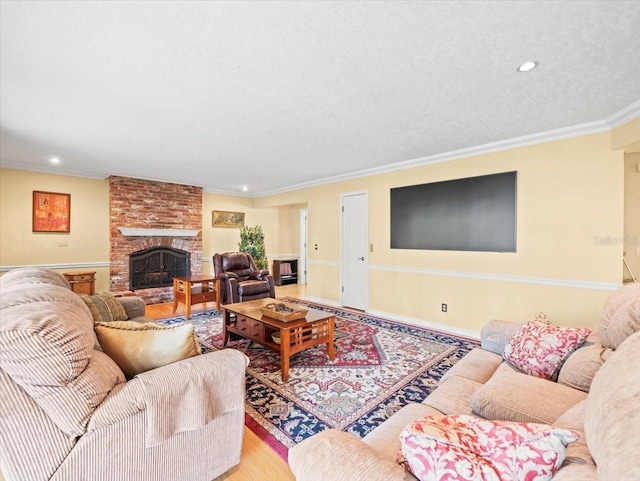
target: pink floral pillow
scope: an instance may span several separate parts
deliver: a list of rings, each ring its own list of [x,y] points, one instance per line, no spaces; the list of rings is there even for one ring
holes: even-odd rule
[[[555,429],[550,425],[487,420],[467,415],[452,415],[439,419],[428,417],[415,421],[404,429],[400,436],[402,445],[398,460],[420,481],[525,481],[532,480],[541,481],[550,480],[559,468],[566,456],[566,445],[576,440],[578,436],[567,430]]]
[[[503,350],[503,358],[525,373],[548,380],[556,380],[561,366],[565,359],[585,341],[592,330],[585,328],[578,328],[558,327],[535,319],[524,324],[520,331],[511,337]]]

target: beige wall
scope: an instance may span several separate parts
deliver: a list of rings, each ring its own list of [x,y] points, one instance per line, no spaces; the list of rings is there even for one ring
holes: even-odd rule
[[[625,258],[630,269],[639,283],[640,281],[640,152],[625,154],[624,217],[624,250],[626,254]],[[626,280],[632,277],[625,266],[623,275]]]
[[[307,208],[306,204],[296,204],[283,206],[279,208],[279,213],[280,223],[279,228],[280,250],[279,254],[286,256],[298,256],[300,252],[300,211]]]
[[[437,323],[449,328],[477,332],[488,319],[497,318],[524,321],[543,311],[557,324],[596,326],[604,301],[622,281],[621,267],[623,244],[611,240],[625,237],[624,150],[640,141],[640,134],[624,125],[614,131],[534,145],[313,187],[255,199],[207,193],[203,195],[203,256],[207,261],[213,253],[238,249],[239,230],[211,227],[211,210],[245,211],[247,225],[261,225],[265,231],[267,252],[270,258],[299,252],[299,209],[308,208],[308,296],[340,304],[340,195],[348,192],[367,191],[369,200],[369,241],[375,247],[369,258],[369,311],[417,323]],[[517,253],[501,253],[406,250],[389,249],[389,188],[507,171],[518,170]],[[2,174],[1,236],[2,242],[2,265],[102,261],[107,261],[107,182],[4,170]],[[29,232],[32,189],[72,192],[72,235],[77,237],[78,249],[57,248],[60,235],[40,237]],[[81,233],[75,224],[98,226]],[[449,313],[439,312],[442,302],[448,303]],[[212,270],[210,260],[203,265],[204,272]],[[76,200],[86,206],[76,212]],[[105,237],[96,236],[102,230]]]
[[[623,235],[623,152],[612,150],[612,132],[557,141],[439,163],[286,193],[255,200],[262,206],[307,202],[309,213],[309,277],[307,292],[309,296],[340,303],[340,197],[342,193],[365,190],[369,198],[369,242],[375,246],[369,257],[369,310],[415,322],[433,322],[458,329],[478,331],[488,319],[497,318],[525,321],[543,310],[555,322],[565,325],[596,325],[604,301],[621,282],[620,265],[622,246],[602,240]],[[389,189],[393,187],[507,171],[518,170],[517,253],[497,253],[407,250],[391,250],[389,244]],[[439,312],[443,302],[448,304],[449,313]]]
[[[240,228],[212,227],[212,210],[245,212],[245,225],[250,226],[260,225],[265,235],[265,246],[268,258],[280,252],[279,208],[271,208],[257,209],[253,207],[253,198],[240,197],[209,193],[204,192],[203,197],[203,274],[213,274],[212,256],[216,253],[238,251],[240,239]]]
[[[64,272],[77,270],[96,271],[96,290],[109,290],[109,220],[108,181],[5,169],[0,169],[0,265],[4,268],[23,265],[63,265],[57,271]],[[67,193],[71,193],[71,216],[70,233],[32,233],[32,194],[33,190]]]
[[[108,180],[96,180],[76,177],[7,169],[0,169],[0,265],[3,269],[24,265],[41,265],[50,266],[59,272],[82,271],[96,271],[96,290],[109,290],[109,195]],[[252,198],[203,193],[203,273],[208,274],[213,272],[211,259],[214,253],[238,250],[239,229],[212,227],[212,210],[225,210],[245,212],[245,225],[261,225],[265,233],[266,250],[269,256],[280,253],[279,240],[280,233],[279,208],[254,209]],[[33,233],[31,229],[32,190],[71,193],[71,232],[67,234]]]

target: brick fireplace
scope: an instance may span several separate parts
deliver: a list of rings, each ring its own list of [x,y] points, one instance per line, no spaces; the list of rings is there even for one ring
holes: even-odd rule
[[[110,226],[110,279],[112,292],[126,292],[131,290],[130,284],[129,257],[133,252],[141,251],[155,247],[163,247],[187,251],[190,255],[190,269],[192,274],[202,274],[202,188],[200,187],[114,176],[110,176],[109,182]],[[145,299],[146,304],[172,301],[172,286],[165,287],[136,289],[135,294]]]

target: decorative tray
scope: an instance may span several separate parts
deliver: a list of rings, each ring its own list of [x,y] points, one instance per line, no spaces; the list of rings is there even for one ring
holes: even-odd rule
[[[308,312],[308,310],[287,305],[283,303],[270,303],[265,306],[260,308],[261,311],[264,316],[285,322],[304,318]]]

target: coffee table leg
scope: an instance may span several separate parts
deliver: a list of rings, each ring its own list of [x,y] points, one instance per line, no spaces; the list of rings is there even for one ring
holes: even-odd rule
[[[229,332],[227,328],[228,324],[230,321],[230,313],[225,309],[223,309],[223,317],[222,315],[223,321],[223,347],[226,347],[229,337]]]
[[[328,322],[329,322],[328,329],[328,335],[329,339],[327,343],[327,352],[330,360],[335,360],[334,343],[334,324],[335,318],[330,318]]]
[[[281,378],[283,382],[287,382],[289,377],[290,355],[290,331],[286,329],[280,329],[281,339],[280,349],[281,367]]]

